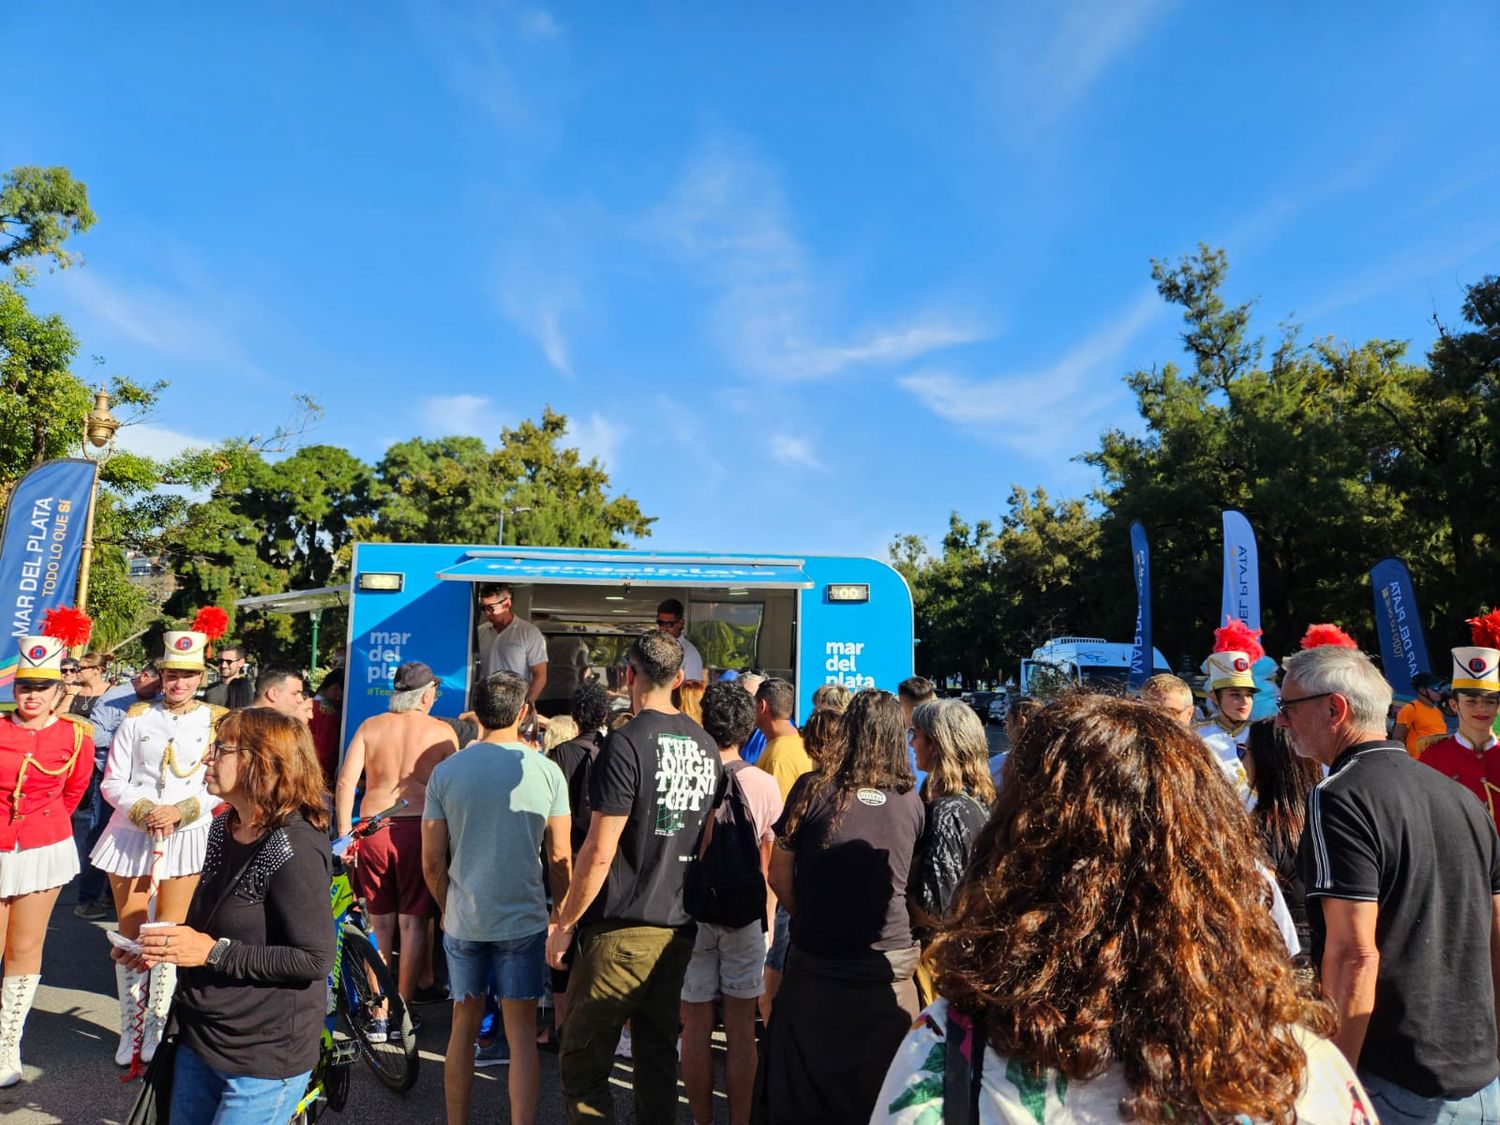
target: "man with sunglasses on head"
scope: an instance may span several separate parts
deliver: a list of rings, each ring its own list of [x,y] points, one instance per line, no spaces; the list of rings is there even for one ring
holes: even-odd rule
[[[527,680],[526,704],[534,705],[547,684],[548,668],[547,644],[543,634],[531,623],[516,616],[513,611],[513,591],[507,583],[483,584],[478,589],[478,604],[482,620],[478,630],[478,643],[481,654],[480,680],[485,680],[498,671],[509,671]]]
[[[246,674],[247,664],[243,647],[238,645],[226,645],[220,647],[215,661],[219,675],[219,681],[205,692],[204,699],[209,704],[219,706],[229,706],[229,693],[231,684]]]
[[[1500,841],[1488,813],[1469,795],[1385,736],[1392,689],[1363,652],[1325,644],[1286,657],[1277,718],[1299,754],[1326,766],[1330,773],[1311,791],[1298,856],[1306,890],[1313,964],[1339,1017],[1333,1041],[1354,1066],[1382,1122],[1478,1122],[1500,1119],[1500,1072],[1496,1052],[1496,978],[1491,966],[1500,963]],[[1500,689],[1500,651],[1460,650],[1467,660],[1485,654],[1484,675],[1464,674]]]
[[[685,623],[684,603],[674,598],[662,602],[656,609],[656,628],[676,639],[683,650],[682,670],[684,681],[704,681],[704,664],[701,655],[692,642],[684,635]]]

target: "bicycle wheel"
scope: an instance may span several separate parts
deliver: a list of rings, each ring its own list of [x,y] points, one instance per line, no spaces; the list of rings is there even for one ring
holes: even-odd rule
[[[389,972],[367,935],[354,923],[344,923],[340,968],[341,986],[338,1006],[368,1065],[382,1083],[396,1092],[406,1092],[415,1084],[418,1074],[418,1047],[410,1016]],[[387,1037],[384,1042],[371,1040],[371,1022],[383,1015],[387,1025]]]

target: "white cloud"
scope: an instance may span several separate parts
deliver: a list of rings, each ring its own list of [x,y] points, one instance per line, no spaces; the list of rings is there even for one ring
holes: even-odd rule
[[[518,24],[523,34],[534,40],[554,39],[562,34],[562,29],[550,12],[540,7],[533,7],[520,12],[517,17]]]
[[[1163,307],[1155,292],[1147,292],[1112,320],[1043,369],[976,379],[933,368],[904,376],[898,381],[930,410],[947,421],[1039,460],[1067,458],[1090,446],[1103,426],[1116,419],[1124,393],[1119,366],[1127,349]]]
[[[999,63],[1007,101],[1019,112],[1007,115],[1009,120],[1020,125],[1023,131],[1035,131],[1055,123],[1082,101],[1103,76],[1137,45],[1147,32],[1177,1],[1173,0],[1067,0],[1063,3],[1036,7],[1047,21],[1044,27],[1024,27],[1009,19],[1000,26]],[[1009,8],[1009,13],[1024,12],[1021,8]]]
[[[773,435],[770,442],[770,453],[774,460],[786,466],[817,470],[822,469],[823,465],[814,452],[809,442],[805,439],[779,433]]]
[[[417,419],[422,435],[432,438],[452,436],[478,436],[493,444],[497,442],[505,420],[489,397],[468,393],[426,396],[420,400]]]
[[[550,292],[534,283],[529,286],[521,284],[519,275],[513,272],[505,284],[501,300],[503,311],[510,322],[539,346],[549,365],[565,377],[573,374],[570,345],[562,326],[563,313],[577,307],[578,302],[565,285]]]
[[[210,448],[215,443],[207,439],[197,437],[162,426],[149,423],[127,423],[118,430],[116,440],[117,447],[124,451],[159,460],[168,460],[190,450]]]
[[[568,435],[584,461],[595,459],[612,470],[618,469],[618,457],[621,444],[628,434],[628,427],[621,423],[613,422],[598,412],[592,412],[583,417],[570,417],[568,425]]]
[[[705,146],[692,161],[669,199],[649,220],[649,231],[681,257],[695,277],[719,291],[712,317],[712,333],[734,363],[747,373],[785,380],[814,379],[858,367],[896,364],[939,349],[982,339],[986,333],[964,318],[945,313],[910,316],[897,323],[872,326],[839,340],[819,324],[826,302],[818,291],[813,264],[795,232],[775,169],[720,139]]]
[[[167,358],[217,365],[227,370],[264,379],[271,378],[223,326],[233,323],[239,310],[237,302],[199,290],[194,302],[164,288],[136,282],[124,286],[92,266],[52,275],[58,295],[72,306],[83,338],[90,346],[113,337],[140,344]]]
[[[1500,227],[1491,221],[1470,225],[1456,236],[1428,239],[1416,246],[1409,246],[1344,282],[1321,301],[1300,315],[1299,319],[1315,323],[1335,311],[1355,305],[1393,289],[1407,287],[1456,270],[1466,262],[1481,260],[1486,253],[1500,243]],[[1472,282],[1477,277],[1462,277],[1455,274],[1451,279],[1453,299],[1448,304],[1449,309],[1457,307],[1465,284]]]

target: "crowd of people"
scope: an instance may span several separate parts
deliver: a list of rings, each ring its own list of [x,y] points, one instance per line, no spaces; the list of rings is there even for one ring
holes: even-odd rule
[[[321,747],[301,674],[269,667],[246,689],[242,649],[220,648],[225,704],[201,698],[209,631],[168,632],[161,659],[114,694],[104,690],[99,659],[72,659],[54,637],[22,637],[15,712],[0,725],[0,782],[12,795],[0,865],[4,969],[0,1014],[0,1086],[21,1081],[20,1037],[39,979],[46,928],[60,889],[81,873],[70,815],[96,789],[84,863],[106,879],[118,915],[119,1066],[149,1063],[175,1015],[173,1116],[224,1125],[285,1121],[316,1060],[334,939],[328,922],[329,842],[375,811],[397,812],[349,858],[356,887],[408,1001],[452,1000],[443,1087],[449,1121],[468,1121],[475,1066],[507,1061],[510,1121],[534,1121],[540,1090],[539,1039],[557,1048],[560,1092],[571,1121],[613,1120],[615,1057],[629,1054],[636,1121],[676,1121],[679,1077],[695,1124],[714,1121],[712,1033],[725,1030],[724,1086],[730,1123],[1163,1120],[1483,1122],[1499,1119],[1500,855],[1492,796],[1499,786],[1500,632],[1488,618],[1453,656],[1457,731],[1438,737],[1426,715],[1391,714],[1392,688],[1340,631],[1318,626],[1270,687],[1253,672],[1262,655],[1248,630],[1223,630],[1206,665],[1206,716],[1186,680],[1159,674],[1135,698],[1082,691],[1010,707],[1007,754],[993,759],[979,717],[917,676],[886,690],[821,686],[799,728],[792,682],[751,672],[687,676],[681,604],[669,601],[627,651],[618,694],[579,674],[563,707],[547,706],[548,652],[530,643],[503,588],[480,591],[493,646],[463,716],[434,718],[439,679],[420,662],[396,669],[387,710],[354,730],[340,764]],[[77,913],[106,913],[84,877]],[[1275,693],[1274,718],[1251,719],[1266,691]],[[373,1037],[409,1034],[373,1018]]]

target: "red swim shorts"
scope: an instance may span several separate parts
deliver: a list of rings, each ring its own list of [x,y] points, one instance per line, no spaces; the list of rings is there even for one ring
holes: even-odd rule
[[[372,835],[359,842],[357,862],[351,875],[356,894],[365,899],[366,908],[371,915],[399,914],[425,917],[437,914],[436,905],[423,878],[421,822],[419,817],[394,818]]]

